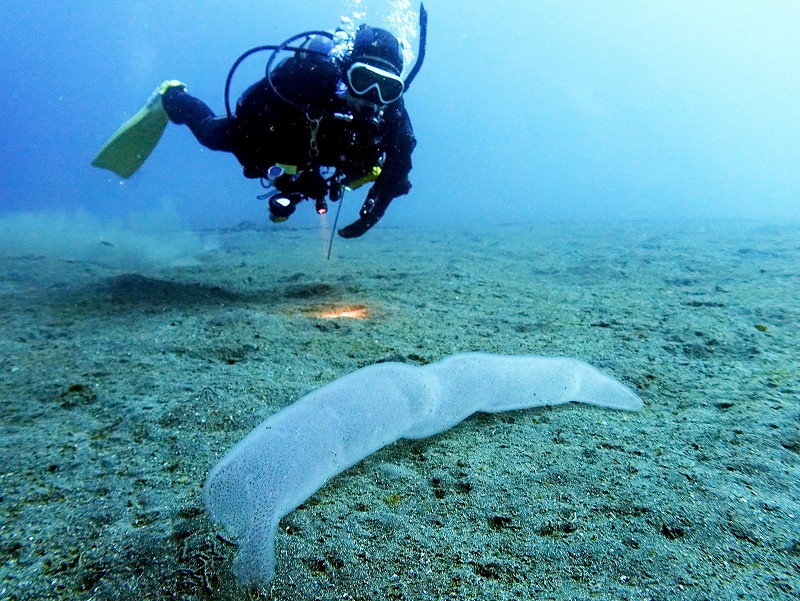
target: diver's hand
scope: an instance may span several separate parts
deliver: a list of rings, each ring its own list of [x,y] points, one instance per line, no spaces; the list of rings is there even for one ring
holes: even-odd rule
[[[378,217],[369,216],[365,218],[361,217],[349,225],[339,230],[338,233],[342,238],[354,238],[362,236],[365,233],[378,222]]]
[[[375,196],[373,187],[370,191],[359,212],[360,216],[355,222],[338,231],[339,236],[346,238],[352,238],[359,237],[365,233],[377,223],[382,216],[389,202],[380,202]]]

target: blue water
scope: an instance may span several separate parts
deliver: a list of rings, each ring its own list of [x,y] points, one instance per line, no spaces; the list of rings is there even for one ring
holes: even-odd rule
[[[419,142],[415,152],[412,195],[396,200],[381,225],[527,221],[545,219],[656,218],[800,218],[800,141],[800,39],[796,34],[800,6],[797,2],[593,0],[464,2],[460,0],[428,0],[429,38],[427,62],[406,99]],[[179,0],[168,3],[145,0],[125,3],[85,2],[0,3],[2,144],[0,148],[0,212],[85,209],[105,219],[150,210],[168,203],[186,225],[226,225],[246,219],[262,223],[266,216],[257,182],[245,180],[234,157],[202,149],[186,129],[172,125],[143,169],[125,183],[88,164],[107,137],[142,104],[154,87],[165,78],[179,78],[220,113],[225,75],[234,58],[253,45],[278,42],[303,29],[336,28],[342,15],[358,10],[377,15],[391,2],[300,0],[294,2]],[[260,59],[243,69],[237,92],[258,75]],[[309,205],[291,223],[312,223],[317,218]],[[344,208],[352,217],[362,200],[355,194]]]

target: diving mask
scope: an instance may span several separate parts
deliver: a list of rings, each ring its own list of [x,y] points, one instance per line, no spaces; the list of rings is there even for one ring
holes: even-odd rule
[[[405,86],[403,79],[391,72],[363,62],[355,62],[348,69],[346,74],[349,89],[356,95],[361,97],[372,96],[374,100],[378,100],[380,104],[387,105],[398,100],[403,94]]]

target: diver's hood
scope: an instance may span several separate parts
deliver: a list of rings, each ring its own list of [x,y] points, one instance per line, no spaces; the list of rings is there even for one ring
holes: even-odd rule
[[[396,37],[389,31],[364,24],[359,27],[356,32],[352,50],[344,65],[362,61],[370,62],[377,61],[382,68],[387,68],[397,76],[401,76],[404,66],[399,43]],[[419,47],[415,63],[404,80],[404,91],[407,89],[420,70],[425,56],[427,29],[427,12],[421,2],[419,12]]]
[[[333,41],[333,34],[326,31],[308,31],[293,36],[279,45],[265,45],[252,48],[237,58],[228,73],[225,86],[225,106],[228,117],[232,116],[230,105],[230,89],[233,76],[239,65],[248,57],[258,52],[265,51],[271,51],[271,55],[267,63],[265,76],[279,97],[284,98],[273,84],[271,77],[272,67],[280,53],[287,50],[306,53],[312,55],[327,56],[330,46],[321,40],[327,39]],[[422,2],[420,3],[419,14],[419,45],[416,60],[413,67],[404,80],[404,95],[409,87],[421,69],[425,57],[427,30],[427,13]],[[290,103],[304,109],[310,108],[298,104],[290,99],[283,99]],[[299,41],[301,41],[301,46],[292,46]],[[402,71],[402,61],[399,66]]]

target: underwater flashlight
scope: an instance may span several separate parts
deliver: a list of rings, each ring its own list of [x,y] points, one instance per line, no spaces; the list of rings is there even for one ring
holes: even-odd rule
[[[327,203],[324,198],[316,199],[316,212],[321,215],[327,214],[328,209]]]
[[[278,193],[269,198],[268,205],[270,213],[270,220],[274,222],[281,222],[286,220],[294,213],[297,200],[292,199],[292,195],[287,195],[282,193]]]

